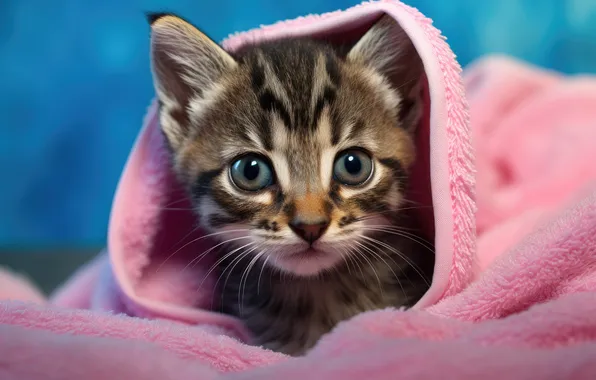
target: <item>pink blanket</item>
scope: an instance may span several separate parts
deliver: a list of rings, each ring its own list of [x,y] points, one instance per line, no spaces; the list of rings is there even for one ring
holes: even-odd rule
[[[555,378],[592,379],[596,377],[596,169],[596,107],[596,78],[566,77],[502,57],[485,58],[464,71],[463,82],[470,110],[468,115],[459,67],[440,33],[417,11],[393,0],[362,4],[348,10],[286,22],[231,37],[224,46],[233,51],[249,41],[278,38],[288,35],[310,35],[334,40],[361,34],[384,12],[395,18],[411,38],[424,63],[428,84],[427,109],[418,143],[419,157],[412,191],[436,246],[436,264],[432,287],[413,309],[371,311],[341,324],[303,358],[290,358],[247,344],[251,337],[237,320],[210,311],[213,279],[205,276],[210,263],[187,265],[198,253],[216,244],[194,229],[193,216],[183,210],[189,207],[167,167],[163,142],[153,104],[124,171],[113,204],[107,251],[79,271],[47,301],[29,283],[7,272],[0,275],[0,378],[1,379],[102,379],[121,378],[150,379],[274,379],[373,378],[520,379]],[[474,141],[477,173],[472,162]]]

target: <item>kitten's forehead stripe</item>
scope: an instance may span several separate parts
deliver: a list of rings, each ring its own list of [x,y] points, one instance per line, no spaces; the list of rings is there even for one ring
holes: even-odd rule
[[[269,151],[273,150],[273,142],[271,132],[271,126],[269,121],[265,115],[259,115],[259,120],[257,124],[258,135],[263,143],[265,149]]]
[[[342,122],[339,114],[336,110],[332,110],[330,113],[330,119],[332,135],[331,144],[335,146],[339,144],[340,140],[342,137],[342,131],[345,127],[344,125],[342,129]]]
[[[276,113],[280,117],[281,117],[284,123],[288,127],[292,125],[292,120],[289,112],[280,100],[269,90],[265,90],[259,97],[259,102],[262,109],[267,112],[272,113]]]
[[[283,42],[271,42],[254,49],[246,49],[245,54],[239,57],[241,64],[248,68],[251,86],[264,113],[256,124],[257,133],[267,151],[272,151],[278,148],[275,137],[279,125],[273,122],[274,117],[281,119],[282,128],[287,129],[290,133],[308,136],[321,127],[321,118],[324,111],[328,109],[328,125],[323,126],[330,129],[330,141],[317,140],[325,144],[337,145],[341,139],[345,123],[334,105],[341,82],[340,60],[328,46],[315,44],[311,41],[299,41],[290,45],[283,45]]]
[[[336,92],[333,88],[329,87],[325,87],[322,95],[316,102],[315,109],[313,115],[313,119],[310,126],[312,130],[315,130],[320,122],[321,115],[325,106],[331,106],[334,101],[336,96]]]
[[[261,108],[270,113],[277,113],[282,119],[286,128],[297,133],[308,133],[316,128],[318,120],[323,108],[334,100],[336,88],[339,83],[339,69],[330,48],[325,48],[306,40],[287,46],[278,41],[264,44],[257,49],[247,52],[248,57],[242,61],[251,66],[251,79],[253,90],[258,94]]]
[[[328,85],[327,80],[327,76],[325,66],[325,58],[323,54],[319,54],[311,76],[312,85],[310,99],[310,114],[314,116],[309,121],[309,126],[311,130],[316,129],[316,125],[322,110],[324,103],[322,103],[322,99],[325,89]]]
[[[325,52],[326,68],[327,74],[332,84],[337,88],[340,84],[340,71],[336,59],[330,51]]]
[[[355,139],[360,138],[363,133],[366,129],[366,125],[364,121],[361,119],[357,119],[353,124],[351,127],[350,132],[348,136],[348,138]]]
[[[260,92],[265,82],[265,73],[263,68],[261,64],[257,63],[252,66],[251,73],[251,80],[253,89],[256,93]]]

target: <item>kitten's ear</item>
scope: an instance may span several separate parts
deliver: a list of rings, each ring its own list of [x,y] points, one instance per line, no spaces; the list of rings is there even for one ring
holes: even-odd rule
[[[397,90],[401,99],[398,109],[400,121],[408,128],[415,128],[418,124],[422,114],[421,81],[424,71],[422,62],[410,38],[397,22],[387,14],[380,18],[352,48],[349,52],[347,58],[350,61],[366,65],[381,74],[393,84],[393,89]]]
[[[225,72],[234,68],[237,64],[233,58],[216,43],[191,24],[176,16],[165,14],[147,15],[151,28],[151,64],[155,88],[162,106],[162,128],[171,143],[176,144],[183,138],[188,127],[188,104],[191,99],[199,97],[216,83]]]

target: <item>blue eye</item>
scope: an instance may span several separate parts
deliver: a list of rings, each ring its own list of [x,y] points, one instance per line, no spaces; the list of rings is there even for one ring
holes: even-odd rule
[[[257,155],[247,155],[235,161],[234,161],[230,169],[230,177],[234,184],[239,188],[246,191],[259,191],[273,184],[273,171],[267,160]]]
[[[350,149],[339,154],[336,159],[334,165],[334,178],[342,184],[350,186],[356,186],[364,184],[371,177],[373,170],[373,162],[370,156],[363,151],[356,149]]]

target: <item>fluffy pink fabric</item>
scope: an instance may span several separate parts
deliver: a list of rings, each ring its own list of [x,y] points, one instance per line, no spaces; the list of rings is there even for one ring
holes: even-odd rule
[[[188,206],[165,164],[163,144],[152,106],[123,174],[114,203],[109,234],[109,250],[74,276],[46,304],[37,291],[23,280],[0,272],[0,299],[22,299],[35,303],[0,302],[0,379],[55,379],[160,378],[229,379],[375,378],[518,379],[555,378],[592,379],[596,377],[596,217],[595,151],[596,80],[588,77],[569,78],[502,57],[490,57],[480,61],[464,73],[465,90],[471,107],[471,131],[457,65],[448,47],[428,19],[401,3],[385,1],[364,4],[346,11],[294,20],[233,37],[225,44],[229,50],[255,39],[278,38],[286,34],[324,36],[331,38],[360,33],[383,12],[392,15],[406,30],[423,58],[428,80],[428,116],[421,127],[415,189],[423,206],[420,217],[427,222],[438,252],[432,288],[415,308],[406,312],[392,309],[365,313],[340,325],[303,358],[290,358],[242,343],[250,338],[238,321],[210,311],[212,279],[203,276],[210,263],[186,266],[196,253],[213,245],[193,228],[192,215],[164,210]],[[477,152],[478,210],[475,214],[471,135]]]
[[[41,304],[45,304],[46,302],[44,295],[37,289],[30,285],[29,281],[24,277],[18,274],[12,272],[6,269],[0,268],[0,300],[14,300],[27,301]]]
[[[478,253],[480,269],[485,269],[492,259],[519,243],[522,238],[559,210],[562,204],[582,197],[592,186],[596,178],[596,151],[593,144],[596,139],[596,107],[596,78],[587,76],[567,77],[503,57],[484,58],[467,69],[464,78],[469,102],[474,138],[478,154],[476,158],[477,169],[477,203]]]
[[[0,378],[10,380],[58,379],[62,380],[130,378],[139,379],[304,379],[396,379],[446,378],[451,379],[593,379],[596,372],[596,363],[593,359],[596,354],[596,325],[593,316],[596,311],[596,294],[590,292],[572,294],[506,318],[478,323],[464,322],[438,317],[424,311],[395,312],[390,310],[362,315],[341,326],[325,338],[307,357],[293,359],[240,344],[228,338],[177,323],[107,315],[101,312],[71,311],[9,301],[4,303],[0,319]]]

